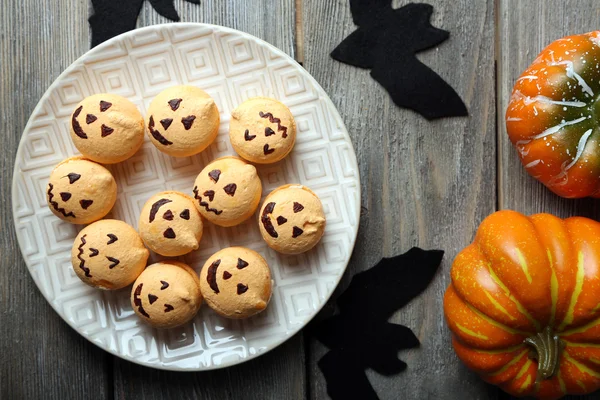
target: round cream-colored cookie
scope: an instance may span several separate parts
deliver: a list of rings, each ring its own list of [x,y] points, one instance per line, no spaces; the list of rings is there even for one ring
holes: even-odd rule
[[[213,99],[205,91],[193,86],[174,86],[159,93],[152,101],[149,107],[147,124],[149,137],[158,150],[171,156],[180,157],[190,156],[201,152],[213,142],[217,135],[220,122],[220,117],[218,109]]]
[[[318,243],[324,232],[326,224],[325,216],[320,199],[311,190],[304,186],[296,184],[282,186],[274,190],[266,197],[259,213],[259,228],[264,240],[272,249],[285,254],[298,254],[308,251]]]
[[[132,283],[145,268],[149,254],[140,237],[133,227],[122,221],[111,219],[107,219],[92,223],[79,232],[72,247],[71,256],[72,265],[76,274],[84,283],[97,288],[109,290],[120,289]]]
[[[102,218],[112,209],[117,197],[117,186],[114,178],[110,172],[100,164],[87,160],[82,157],[73,157],[62,161],[56,166],[50,175],[47,190],[47,202],[51,211],[60,218],[68,222],[76,224],[87,224]]]
[[[86,98],[77,105],[71,117],[71,127],[70,131],[73,142],[79,151],[87,158],[94,161],[107,164],[117,163],[126,160],[137,152],[144,140],[144,119],[135,105],[127,99],[118,95],[102,93],[93,95]]]
[[[254,315],[265,309],[270,300],[272,289],[272,283],[270,269],[264,258],[255,251],[242,247],[230,247],[221,250],[211,256],[204,265],[200,273],[200,288],[203,296],[209,306],[219,314],[225,317],[237,319],[246,318]]]
[[[199,286],[199,280],[195,271],[184,263],[173,261],[163,261],[149,266],[142,272],[133,285],[131,295],[131,304],[136,314],[143,320],[157,328],[172,328],[184,324],[192,319],[197,313],[202,303],[202,297]]]
[[[177,256],[185,254],[197,249],[203,233],[203,225],[200,214],[195,207],[192,198],[180,192],[172,191],[165,191],[152,196],[146,203],[141,212],[138,227],[141,236],[145,244],[156,253],[166,256]]]
[[[262,185],[255,167],[236,157],[230,157],[217,159],[205,167],[196,178],[193,190],[195,205],[204,218],[218,225],[226,227],[237,225],[249,218],[256,210],[259,204],[262,191]]]
[[[256,97],[247,100],[233,111],[230,123],[230,140],[236,152],[245,159],[254,163],[267,164],[279,161],[289,154],[294,145],[296,137],[296,124],[291,112],[285,105],[274,99],[263,97]]]

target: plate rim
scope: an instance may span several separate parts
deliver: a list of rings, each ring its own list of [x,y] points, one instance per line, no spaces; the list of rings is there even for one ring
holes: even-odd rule
[[[270,352],[303,330],[327,304],[336,290],[345,274],[353,255],[360,227],[360,215],[362,195],[360,171],[355,149],[345,124],[337,108],[333,103],[329,95],[310,73],[292,57],[280,49],[266,41],[246,32],[216,24],[189,22],[172,22],[161,24],[155,24],[137,28],[114,37],[88,50],[72,62],[52,83],[46,90],[31,113],[21,135],[15,156],[13,170],[11,188],[12,217],[15,234],[22,259],[31,278],[44,299],[61,319],[79,335],[102,350],[118,358],[149,368],[168,371],[181,372],[199,372],[215,370],[236,366],[258,358]],[[304,71],[303,77],[308,78],[316,88],[321,90],[324,96],[320,96],[327,104],[330,110],[342,125],[342,134],[352,149],[351,159],[357,167],[355,171],[358,186],[357,205],[355,212],[356,230],[352,240],[350,254],[342,272],[336,277],[335,286],[304,324],[274,341],[271,345],[263,350],[239,359],[234,362],[224,362],[218,365],[212,364],[207,367],[184,368],[173,365],[166,365],[162,363],[151,364],[120,353],[97,342],[76,327],[57,310],[55,304],[49,299],[33,276],[32,271],[24,255],[23,246],[18,234],[17,213],[16,204],[17,182],[16,178],[19,168],[25,141],[23,139],[34,123],[34,117],[48,100],[51,94],[65,77],[82,64],[91,52],[100,51],[128,37],[133,37],[144,32],[153,30],[166,31],[175,27],[198,29],[205,28],[238,35],[262,45],[271,51]]]

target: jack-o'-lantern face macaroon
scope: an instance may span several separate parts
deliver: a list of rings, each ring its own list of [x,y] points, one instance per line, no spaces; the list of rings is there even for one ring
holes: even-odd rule
[[[291,112],[285,105],[274,99],[263,97],[256,97],[247,100],[232,112],[232,117],[230,123],[230,140],[236,152],[243,158],[253,163],[266,164],[278,162],[288,155],[294,146],[296,135],[296,124]]]
[[[173,191],[167,191],[156,194],[147,201],[141,212],[138,228],[144,242],[152,251],[165,256],[177,256],[185,254],[197,249],[203,233],[203,225],[200,215],[196,209],[192,198],[182,193]]]
[[[122,288],[132,283],[144,269],[150,253],[144,246],[140,237],[133,227],[122,221],[110,219],[95,222],[83,229],[76,238],[71,253],[71,259],[74,270],[79,278],[88,285],[102,289],[111,290]]]
[[[144,321],[158,328],[171,328],[179,326],[191,320],[197,313],[202,303],[202,296],[200,291],[198,277],[195,271],[184,263],[173,261],[165,261],[148,266],[133,284],[131,295],[131,304],[136,314]]]
[[[221,250],[210,257],[204,265],[200,273],[200,286],[202,294],[208,305],[219,314],[225,317],[238,319],[250,317],[265,309],[270,300],[272,291],[272,283],[270,270],[268,264],[261,255],[254,251],[243,247],[229,247]]]
[[[108,164],[124,161],[137,152],[144,140],[144,119],[135,105],[125,98],[112,94],[96,94],[86,98],[77,105],[71,117],[71,127],[70,131],[73,142],[79,151],[87,158],[93,161]]]
[[[50,176],[46,194],[49,208],[57,217],[74,224],[87,224],[102,218],[112,209],[117,197],[117,185],[113,176],[105,167],[82,157],[73,157],[60,162],[52,172]]]
[[[220,121],[220,115],[214,100],[205,92],[197,87],[189,86],[174,86],[163,91],[154,98],[149,106],[147,123],[149,136],[153,144],[162,152],[175,157],[182,157],[194,155],[204,150],[213,142],[217,135]]]
[[[260,201],[262,185],[255,167],[236,157],[224,157],[214,161],[205,167],[196,178],[193,190],[195,205],[204,218],[220,226],[228,227],[237,225],[249,218],[256,210]]]
[[[300,185],[284,185],[274,190],[266,197],[259,213],[259,227],[263,238],[269,246],[280,253],[289,254],[298,254],[310,250],[319,242],[325,230],[326,220],[320,199],[307,187]]]

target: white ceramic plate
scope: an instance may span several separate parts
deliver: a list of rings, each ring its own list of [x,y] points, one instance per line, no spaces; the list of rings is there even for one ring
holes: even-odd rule
[[[347,266],[357,235],[360,207],[359,171],[353,147],[340,116],[328,96],[314,79],[290,57],[267,43],[245,33],[213,25],[183,23],[152,26],[126,33],[91,50],[71,65],[48,89],[32,114],[21,139],[14,169],[12,198],[15,227],[23,257],[37,286],[58,314],[79,333],[100,347],[122,358],[151,367],[174,370],[206,370],[233,365],[253,358],[277,346],[307,324],[330,297]],[[107,92],[123,95],[135,103],[144,115],[152,98],[163,89],[176,84],[196,85],[213,96],[221,113],[221,126],[216,141],[200,155],[187,158],[172,158],[157,151],[147,138],[141,150],[126,162],[110,166],[119,186],[118,200],[109,217],[123,220],[136,227],[140,209],[151,195],[162,190],[177,190],[190,194],[195,177],[206,164],[217,157],[234,154],[227,134],[231,111],[247,98],[259,95],[277,98],[291,109],[298,126],[296,145],[291,155],[277,165],[259,167],[264,195],[284,183],[301,183],[311,188],[322,199],[327,219],[326,232],[320,244],[308,253],[297,256],[284,256],[268,248],[261,238],[256,217],[237,227],[222,228],[206,223],[200,249],[184,258],[197,272],[211,254],[225,247],[239,245],[254,249],[263,255],[271,267],[275,283],[272,299],[267,310],[255,317],[242,321],[222,319],[204,305],[193,322],[180,328],[161,331],[147,326],[134,314],[129,301],[130,287],[113,293],[89,288],[77,278],[70,263],[71,246],[80,227],[63,222],[52,214],[46,204],[45,190],[50,172],[58,162],[78,153],[69,136],[69,118],[77,103],[92,93]]]

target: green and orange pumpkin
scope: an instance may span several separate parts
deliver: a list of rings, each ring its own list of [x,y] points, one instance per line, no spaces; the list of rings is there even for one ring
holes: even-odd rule
[[[565,37],[555,41],[545,48],[519,78],[514,86],[506,114],[506,128],[511,141],[518,151],[519,156],[528,173],[543,183],[556,194],[567,198],[600,197],[600,30],[589,33]]]
[[[532,396],[542,399],[556,399],[568,394],[586,394],[600,389],[600,223],[586,218],[575,217],[564,220],[548,214],[539,214],[528,217],[513,211],[499,211],[486,218],[479,227],[473,242],[458,254],[451,267],[451,282],[444,297],[444,310],[447,322],[452,334],[452,343],[459,358],[485,380],[516,396]]]

